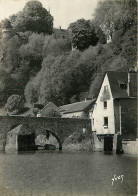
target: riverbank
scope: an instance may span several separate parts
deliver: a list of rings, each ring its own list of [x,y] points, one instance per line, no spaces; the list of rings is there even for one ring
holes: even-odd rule
[[[85,151],[94,151],[94,139],[92,133],[87,133],[85,134],[77,132],[75,132],[69,136],[64,142],[63,145],[63,149],[66,150],[70,150]]]
[[[78,151],[102,151],[103,153],[103,148],[96,148],[95,143],[97,142],[99,142],[95,139],[94,134],[90,133],[85,133],[87,134],[80,133],[76,131],[67,138],[63,144],[63,150]],[[137,138],[136,141],[122,141],[122,145],[123,153],[126,154],[133,155],[137,156],[138,140]],[[113,153],[116,153],[116,151],[117,150],[113,149]]]

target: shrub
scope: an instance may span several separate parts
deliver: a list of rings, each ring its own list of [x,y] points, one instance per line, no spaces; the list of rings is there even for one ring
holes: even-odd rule
[[[48,110],[42,112],[41,115],[41,116],[48,117],[61,117],[61,115],[59,111],[55,109],[51,108],[46,109]]]
[[[5,103],[5,107],[8,112],[14,112],[18,111],[23,108],[24,104],[24,100],[22,96],[14,94],[12,95],[8,98],[6,105]]]

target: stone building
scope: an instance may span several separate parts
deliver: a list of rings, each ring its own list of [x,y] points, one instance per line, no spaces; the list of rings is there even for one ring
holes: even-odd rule
[[[2,31],[3,39],[9,39],[16,34],[15,30],[12,28],[4,28]]]
[[[58,39],[62,39],[60,38],[65,39],[65,38],[69,39],[69,33],[67,29],[62,29],[61,26],[58,28],[53,28],[53,34],[54,38]],[[4,28],[2,31],[2,35],[3,39],[10,39],[12,36],[17,35],[19,36],[18,32],[14,31],[16,30],[12,28]]]
[[[53,32],[54,38],[58,39],[62,39],[69,38],[69,33],[67,29],[62,29],[61,26],[58,28],[53,28]]]
[[[34,150],[35,148],[35,135],[34,131],[30,129],[27,125],[21,124],[15,127],[7,133],[6,143],[5,150],[6,152],[11,151],[15,151],[30,150]]]
[[[104,140],[105,136],[110,136],[110,137],[113,142],[113,149],[116,150],[122,149],[121,141],[124,140],[136,140],[137,134],[136,135],[137,131],[136,132],[137,126],[137,73],[123,72],[116,72],[110,71],[105,74],[101,88],[95,104],[91,119],[92,119],[92,131],[95,132],[98,138],[98,142],[96,142],[96,148],[98,149],[102,149],[103,151],[104,145]]]

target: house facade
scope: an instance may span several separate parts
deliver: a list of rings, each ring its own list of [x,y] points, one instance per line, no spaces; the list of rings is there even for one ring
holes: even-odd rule
[[[58,30],[58,28],[54,28],[53,31],[54,38],[58,39],[62,39],[69,38],[69,33],[67,29],[62,29],[60,26]]]
[[[104,138],[108,136],[112,137],[113,143],[113,149],[116,150],[123,147],[119,143],[119,138],[129,140],[136,140],[137,134],[136,136],[137,130],[136,132],[137,124],[137,93],[136,95],[137,89],[137,74],[135,73],[121,72],[107,72],[104,77],[102,85],[98,96],[91,116],[92,122],[92,131],[95,132],[97,139],[95,144],[96,144],[95,148],[103,150],[104,148],[105,143]]]

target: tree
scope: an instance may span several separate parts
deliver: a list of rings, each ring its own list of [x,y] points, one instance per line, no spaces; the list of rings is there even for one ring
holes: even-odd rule
[[[43,71],[41,84],[40,85],[40,98],[43,104],[44,103],[51,101],[55,102],[58,106],[57,100],[58,102],[58,97],[59,97],[62,84],[62,75],[63,75],[66,68],[64,65],[64,63],[66,59],[64,55],[59,55],[54,58],[52,58],[50,57],[49,59],[45,58],[42,64],[43,69],[41,70]],[[51,64],[48,63],[52,62],[51,63]],[[56,102],[55,100],[56,98]]]
[[[105,44],[106,44],[106,36],[102,29],[101,28],[101,27],[96,24],[94,20],[91,20],[91,27],[95,32],[95,33],[99,40],[98,39],[98,43]]]
[[[19,69],[20,62],[19,49],[21,45],[21,41],[17,35],[14,36],[9,39],[4,41],[3,46],[3,63],[4,67],[8,69],[9,72],[12,72],[17,71],[18,67]]]
[[[12,26],[10,20],[6,19],[5,19],[1,21],[1,25],[2,29],[7,28],[12,28]]]
[[[28,82],[25,88],[24,92],[25,98],[27,102],[27,103],[31,103],[31,104],[36,102],[38,100],[38,96],[37,92],[34,88],[33,84],[30,82]]]
[[[71,43],[69,39],[57,38],[59,39],[52,37],[54,36],[45,36],[45,38],[43,50],[43,57],[45,57],[49,55],[50,54],[54,55],[55,56],[65,53],[65,54],[70,52],[71,50]]]
[[[96,72],[97,71],[97,67],[95,61],[96,63],[96,58],[97,56],[95,51],[95,47],[90,46],[88,49],[83,52],[81,56],[78,60],[77,63],[77,68],[75,69],[79,70],[77,77],[77,78],[79,77],[80,79],[78,85],[79,93],[81,92],[88,91],[89,89],[90,84],[91,82],[92,74]]]
[[[103,0],[99,1],[97,8],[95,11],[94,18],[96,24],[100,26],[106,35],[111,37],[112,38],[115,31],[122,29],[124,33],[134,25],[135,22],[136,24],[137,8],[137,4],[136,0],[113,0],[106,0],[102,1]]]
[[[80,19],[75,22],[70,24],[68,28],[69,30],[72,42],[73,48],[76,48],[80,50],[83,50],[87,48],[91,45],[95,46],[98,42],[99,38],[97,36],[95,32],[95,28],[94,27],[90,22],[90,20]]]
[[[113,41],[111,45],[113,51],[115,55],[120,56],[120,57],[125,59],[126,63],[126,66],[127,70],[130,69],[137,70],[137,29],[134,27],[133,27],[124,34],[122,36],[122,30],[119,31],[119,30],[115,32],[113,37]],[[122,65],[123,63],[125,61],[122,61]],[[121,64],[121,61],[120,62]]]
[[[11,76],[8,72],[1,68],[0,71],[0,106],[4,106],[4,105],[6,102],[9,96],[10,96],[15,93],[17,93],[18,89],[17,91],[17,83]]]
[[[25,6],[22,11],[20,11],[17,15],[17,16],[14,15],[10,17],[12,26],[18,31],[23,31],[21,32],[30,31],[40,33],[52,34],[53,28],[53,18],[49,12],[44,8],[43,8],[42,4],[38,1],[36,0],[31,1],[27,2]]]
[[[5,106],[5,107],[8,112],[16,112],[23,108],[24,104],[24,100],[22,96],[14,94],[12,95],[8,98],[6,105]]]
[[[44,42],[45,37],[43,33],[41,34],[32,33],[29,37],[28,42],[26,44],[22,44],[20,48],[19,49],[19,53],[22,60],[21,64],[20,62],[20,67],[22,70],[26,69],[26,65],[28,64],[27,71],[29,75],[31,74],[35,75],[34,74],[40,70],[43,59],[42,53]]]
[[[95,73],[93,76],[93,77],[90,87],[89,91],[89,95],[87,96],[91,97],[92,95],[93,98],[97,98],[103,79],[104,75],[104,71],[103,73]]]

